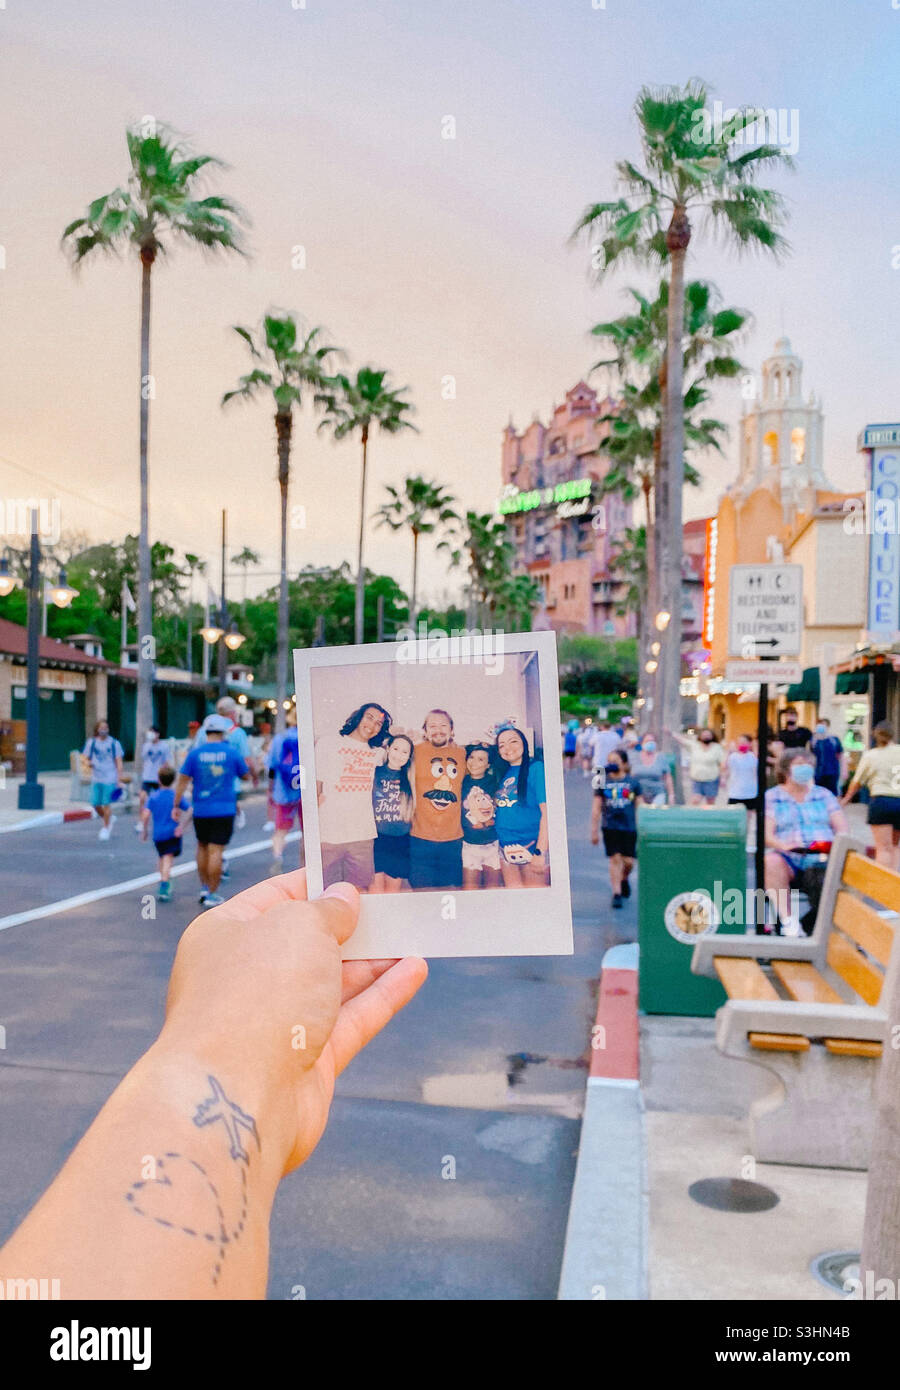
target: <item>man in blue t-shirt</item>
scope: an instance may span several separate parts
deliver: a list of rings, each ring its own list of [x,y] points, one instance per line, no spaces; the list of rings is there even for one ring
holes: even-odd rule
[[[830,721],[822,716],[817,722],[811,745],[816,760],[815,773],[815,783],[837,795],[842,773],[843,749],[841,741],[830,732]]]
[[[230,719],[221,715],[211,715],[206,722],[206,743],[190,750],[181,767],[174,795],[175,809],[172,814],[178,819],[177,808],[190,780],[193,785],[193,817],[197,840],[197,864],[201,885],[200,903],[205,907],[217,906],[225,900],[218,894],[222,871],[223,851],[233,832],[236,807],[235,779],[245,779],[249,774],[248,764],[232,744],[224,740],[231,726]]]

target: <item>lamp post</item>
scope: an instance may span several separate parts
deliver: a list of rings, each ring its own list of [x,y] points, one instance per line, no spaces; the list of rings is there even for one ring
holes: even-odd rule
[[[38,532],[38,512],[35,508],[31,514],[31,528],[27,615],[26,758],[25,779],[18,789],[18,808],[22,810],[42,810],[44,805],[44,788],[38,779],[40,751],[39,644],[41,635],[43,598],[40,574],[41,554]],[[49,594],[51,600],[57,607],[67,607],[78,592],[68,586],[63,569],[58,584],[52,587]],[[7,595],[16,584],[9,585],[8,562],[4,560],[0,565],[0,592]]]

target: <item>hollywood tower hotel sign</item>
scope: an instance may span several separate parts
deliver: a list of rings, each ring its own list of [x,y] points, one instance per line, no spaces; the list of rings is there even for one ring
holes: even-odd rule
[[[604,448],[610,427],[597,421],[616,407],[613,399],[598,400],[596,393],[582,380],[566,393],[563,403],[554,408],[547,426],[537,418],[519,434],[511,421],[504,432],[502,448],[502,485],[496,511],[505,518],[516,552],[517,569],[528,573],[540,586],[543,602],[533,627],[614,636],[632,635],[635,630],[635,615],[619,613],[626,587],[612,565],[625,529],[632,525],[632,506],[615,493],[603,495],[602,483],[611,465]]]

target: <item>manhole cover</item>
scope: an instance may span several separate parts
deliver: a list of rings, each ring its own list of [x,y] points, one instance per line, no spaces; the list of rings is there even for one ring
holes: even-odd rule
[[[761,1184],[743,1179],[721,1178],[710,1178],[695,1182],[688,1189],[689,1194],[697,1203],[716,1210],[735,1212],[758,1212],[768,1210],[777,1205],[780,1199],[773,1190]]]
[[[810,1264],[810,1269],[814,1276],[827,1287],[843,1294],[850,1292],[845,1287],[847,1280],[859,1280],[860,1252],[832,1251],[815,1257]]]

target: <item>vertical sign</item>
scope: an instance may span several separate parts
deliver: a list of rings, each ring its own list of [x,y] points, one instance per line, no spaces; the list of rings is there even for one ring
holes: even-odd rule
[[[896,426],[870,426],[864,431],[863,440],[870,456],[870,492],[868,512],[869,516],[869,559],[867,629],[873,636],[894,637],[900,629],[900,532],[896,525],[878,525],[881,516],[896,518],[900,504],[900,448],[891,442],[899,432]]]
[[[707,519],[706,528],[706,545],[704,575],[703,618],[702,641],[704,648],[711,649],[714,635],[715,592],[717,560],[717,516]]]

